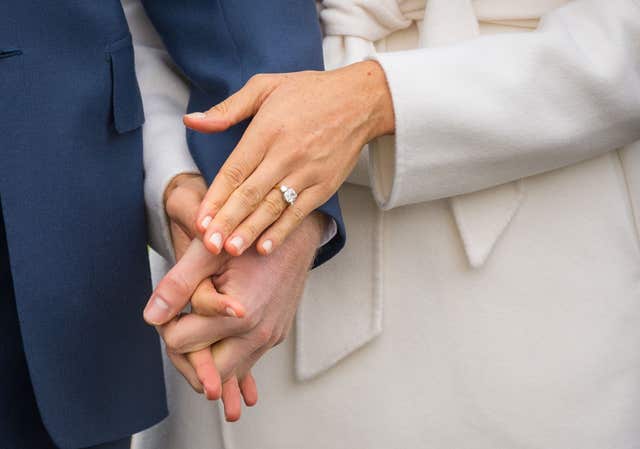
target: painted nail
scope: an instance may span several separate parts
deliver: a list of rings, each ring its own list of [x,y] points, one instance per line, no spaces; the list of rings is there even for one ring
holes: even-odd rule
[[[170,310],[169,304],[159,296],[155,296],[150,303],[146,308],[144,312],[144,316],[147,321],[154,324],[162,324],[168,318]]]
[[[225,310],[225,312],[227,316],[237,318],[237,314],[236,313],[231,307],[226,307]]]
[[[244,242],[243,238],[239,236],[236,236],[231,239],[230,244],[240,251],[242,248],[244,244]]]
[[[262,247],[267,255],[268,254],[272,251],[273,246],[273,242],[271,240],[267,240],[263,242]]]
[[[209,240],[211,244],[212,244],[219,250],[221,249],[222,241],[222,236],[219,232],[215,232],[210,236]]]
[[[186,117],[193,119],[200,120],[204,119],[208,116],[204,113],[200,112],[195,112],[193,113],[187,114]]]
[[[205,229],[208,227],[212,220],[212,217],[210,216],[205,216],[203,220],[201,222],[201,226]]]

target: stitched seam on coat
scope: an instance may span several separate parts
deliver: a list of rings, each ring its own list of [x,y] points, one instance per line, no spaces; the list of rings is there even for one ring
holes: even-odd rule
[[[634,205],[633,196],[628,176],[627,175],[620,152],[620,150],[616,150],[615,152],[617,159],[618,166],[617,168],[621,175],[627,195],[626,202],[630,212],[636,239],[637,246],[640,250],[640,229],[638,221],[638,211]]]
[[[383,286],[383,244],[384,212],[377,208],[374,209],[376,224],[373,232],[372,245],[374,253],[373,257],[371,297],[372,309],[367,332],[360,335],[358,344],[347,347],[343,346],[334,351],[329,352],[323,361],[323,365],[320,369],[316,364],[311,369],[307,368],[308,360],[305,349],[307,345],[302,333],[297,327],[306,320],[301,317],[305,309],[299,309],[296,324],[295,366],[297,380],[306,381],[314,378],[328,371],[337,365],[344,359],[368,344],[383,332],[383,313],[384,309]]]
[[[464,207],[457,200],[464,201],[464,197],[468,195],[473,195],[474,191],[468,194],[460,195],[450,198],[450,203],[454,218],[457,224],[465,252],[468,260],[472,268],[478,268],[484,265],[495,246],[506,230],[520,207],[524,198],[524,188],[522,184],[523,180],[520,179],[509,183],[515,187],[517,194],[516,199],[510,207],[507,214],[503,216],[499,223],[499,233],[493,240],[491,245],[479,254],[479,259],[474,257],[473,242],[474,237],[465,219],[462,210]],[[493,186],[495,188],[501,186]]]
[[[374,283],[373,298],[374,303],[373,312],[372,330],[373,332],[372,337],[376,336],[382,333],[383,327],[384,297],[383,289],[384,285],[384,281],[383,277],[384,273],[383,266],[384,261],[383,252],[384,247],[383,243],[384,235],[384,212],[375,206],[376,222],[376,226],[374,230],[374,242],[375,262],[373,268],[373,277],[372,282]]]

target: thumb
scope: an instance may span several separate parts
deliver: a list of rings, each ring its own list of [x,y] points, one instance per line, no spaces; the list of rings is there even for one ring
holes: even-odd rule
[[[212,255],[204,246],[200,240],[194,239],[184,255],[165,276],[158,284],[146,306],[143,315],[146,322],[153,325],[161,325],[172,319],[188,304],[193,293],[202,280],[214,274],[223,260],[223,257]]]
[[[184,123],[187,127],[200,132],[209,133],[221,132],[238,123],[256,114],[265,99],[273,90],[277,86],[278,75],[273,75],[260,74],[254,76],[238,91],[206,112],[196,112],[185,115],[183,119]]]

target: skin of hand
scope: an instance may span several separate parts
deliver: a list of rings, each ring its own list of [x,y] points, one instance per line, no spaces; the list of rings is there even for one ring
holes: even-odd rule
[[[255,251],[249,251],[241,257],[231,258],[226,254],[215,256],[205,249],[200,240],[193,240],[178,262],[158,285],[145,310],[145,319],[156,326],[164,340],[173,363],[195,389],[203,389],[209,399],[220,398],[220,381],[224,381],[221,392],[227,419],[232,421],[241,417],[240,392],[249,406],[257,401],[255,382],[249,371],[262,354],[279,342],[289,330],[302,292],[308,269],[328,219],[323,214],[313,213],[282,247],[268,258],[259,257]],[[239,304],[246,315],[242,319],[220,314],[221,304]],[[190,299],[194,314],[178,315]],[[167,201],[168,213],[171,217],[171,204]],[[192,222],[186,218],[180,222]]]
[[[247,330],[239,335],[227,337],[210,347],[210,351],[223,382],[223,398],[226,416],[228,420],[240,419],[241,408],[238,394],[230,394],[238,389],[236,379],[242,379],[263,354],[283,341],[290,331],[300,299],[302,295],[308,271],[322,231],[308,232],[308,223],[302,225],[299,231],[292,234],[286,244],[267,258],[262,257],[252,248],[239,257],[229,257],[227,263],[213,278],[214,285],[220,294],[241,298],[247,310]],[[196,295],[192,299],[192,307],[199,314],[215,313],[210,298]],[[176,337],[172,341],[178,346],[188,350],[190,344],[197,348],[199,343],[185,336],[190,332],[183,329],[174,328]],[[206,342],[212,338],[201,334]],[[170,339],[172,335],[168,332],[164,334]],[[246,398],[246,386],[242,391]],[[231,397],[225,397],[228,391]]]
[[[239,408],[241,393],[247,405],[254,405],[257,401],[257,391],[254,380],[249,370],[245,371],[240,381],[236,378],[229,379],[220,391],[220,378],[211,353],[206,349],[187,354],[174,353],[167,348],[167,355],[171,361],[197,392],[203,393],[203,381],[208,381],[208,394],[211,399],[216,399],[222,397],[225,402],[229,402],[233,408]],[[182,174],[175,177],[165,189],[164,198],[165,210],[167,214],[176,260],[180,260],[189,245],[195,236],[195,215],[198,207],[206,190],[206,185],[201,175],[191,174]],[[244,307],[236,302],[219,303],[213,304],[209,301],[209,315],[244,316]],[[211,279],[205,279],[197,287],[194,294],[205,298],[212,288]]]
[[[331,197],[345,180],[357,162],[362,147],[374,137],[395,132],[395,121],[391,97],[383,70],[376,61],[365,61],[336,70],[324,72],[309,71],[284,74],[257,74],[240,90],[205,113],[197,112],[183,117],[186,126],[200,132],[211,133],[223,131],[243,120],[253,116],[250,125],[214,180],[203,201],[197,216],[197,228],[203,234],[203,242],[212,253],[219,254],[223,248],[231,255],[240,255],[258,239],[256,247],[260,254],[266,255],[274,251],[307,216]],[[299,192],[294,204],[288,206],[277,186],[288,186]]]

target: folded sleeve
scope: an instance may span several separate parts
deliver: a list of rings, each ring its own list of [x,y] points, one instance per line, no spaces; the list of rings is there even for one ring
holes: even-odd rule
[[[168,185],[177,175],[187,173],[200,173],[189,151],[186,139],[186,134],[182,119],[187,107],[189,96],[188,84],[177,69],[156,32],[147,17],[139,0],[122,2],[133,37],[136,69],[144,104],[146,120],[143,130],[145,181],[144,187],[150,246],[170,262],[174,260],[173,247],[167,218],[164,207],[164,193]]]
[[[468,193],[577,163],[629,144],[640,138],[640,7],[635,0],[576,0],[544,17],[536,32],[485,36],[453,46],[372,55],[384,69],[392,96],[396,120],[396,135],[375,140],[370,146],[370,168],[374,193],[379,203],[384,209]]]

